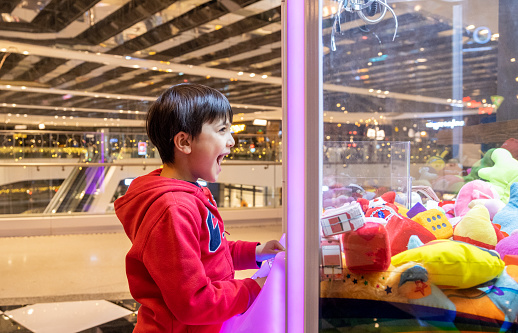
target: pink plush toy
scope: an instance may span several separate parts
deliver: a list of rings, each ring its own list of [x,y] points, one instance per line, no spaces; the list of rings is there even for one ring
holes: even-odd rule
[[[505,205],[501,200],[497,199],[475,199],[470,202],[468,206],[471,210],[475,205],[482,205],[487,208],[488,211],[490,216],[490,219],[493,220],[493,218],[501,209],[505,207]]]
[[[505,238],[499,242],[498,242],[495,249],[500,255],[504,260],[506,255],[513,255],[518,256],[518,232],[513,232],[510,236]]]
[[[513,158],[518,159],[518,140],[514,138],[510,138],[504,142],[501,147],[507,150],[512,154]]]
[[[472,200],[479,199],[499,199],[498,195],[492,188],[490,184],[484,181],[480,180],[475,180],[465,184],[460,190],[457,196],[454,212],[457,217],[465,215],[470,209],[469,204]]]

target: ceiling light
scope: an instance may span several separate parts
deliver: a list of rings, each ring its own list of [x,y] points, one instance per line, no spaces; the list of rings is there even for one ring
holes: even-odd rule
[[[237,75],[241,76],[241,75],[245,74],[242,72],[238,72]]]
[[[266,126],[267,124],[267,120],[263,119],[254,119],[253,124],[253,125],[260,126]]]

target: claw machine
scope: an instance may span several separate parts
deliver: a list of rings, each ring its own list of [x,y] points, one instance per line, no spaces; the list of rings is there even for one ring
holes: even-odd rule
[[[510,0],[287,0],[283,3],[284,27],[283,65],[284,199],[286,230],[286,332],[413,332],[452,331],[509,332],[517,330],[518,315],[518,205],[518,31],[515,18],[518,14],[518,2]]]

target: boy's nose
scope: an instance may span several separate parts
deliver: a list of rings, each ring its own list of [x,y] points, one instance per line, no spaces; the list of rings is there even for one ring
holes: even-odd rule
[[[235,145],[235,141],[232,135],[232,134],[229,133],[230,138],[229,139],[227,143],[227,144],[229,147],[233,147]]]

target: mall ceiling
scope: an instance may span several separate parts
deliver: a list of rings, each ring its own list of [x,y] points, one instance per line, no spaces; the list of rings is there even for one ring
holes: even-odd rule
[[[282,102],[281,91],[281,0],[0,0],[0,120],[8,125],[45,123],[49,126],[141,126],[147,106],[159,93],[172,84],[184,82],[195,82],[209,85],[222,91],[232,103],[237,121],[257,118],[280,119]],[[356,14],[344,13],[341,34],[335,34],[337,50],[330,51],[333,16],[324,17],[323,24],[325,100],[324,109],[341,121],[376,111],[389,117],[418,112],[440,112],[453,109],[450,104],[423,103],[416,96],[426,96],[445,100],[452,97],[453,74],[452,67],[452,19],[439,14],[452,11],[448,1],[428,12],[416,7],[423,1],[389,1],[397,14],[399,26],[394,41],[395,22],[390,14],[377,25],[366,25]],[[462,36],[466,50],[473,47],[473,52],[464,52],[462,73],[464,96],[484,97],[496,93],[497,41],[491,40],[482,45],[473,44],[469,29],[463,29]],[[325,0],[328,12],[337,2]]]

